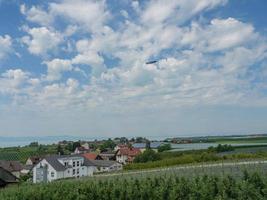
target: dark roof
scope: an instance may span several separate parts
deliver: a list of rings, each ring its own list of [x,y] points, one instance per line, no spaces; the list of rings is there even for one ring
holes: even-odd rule
[[[1,167],[0,168],[0,180],[1,180],[6,183],[13,183],[17,182],[17,180],[16,176],[13,175],[13,174]]]
[[[12,161],[0,160],[0,167],[1,167],[10,172],[21,171],[23,168],[22,164],[18,161]]]
[[[65,171],[67,169],[66,166],[65,166],[58,161],[58,159],[61,157],[56,155],[54,156],[49,156],[44,159],[57,171]]]
[[[57,171],[65,171],[68,167],[69,166],[64,166],[63,164],[58,161],[58,159],[67,158],[75,157],[84,158],[84,157],[80,155],[75,155],[75,154],[73,155],[54,155],[46,157],[45,158],[46,161]],[[88,159],[84,159],[84,165],[87,166],[93,166],[93,165]]]
[[[108,151],[105,151],[100,153],[99,155],[110,156],[114,156],[116,153],[116,151],[110,151],[112,150]]]
[[[91,160],[91,162],[95,165],[93,166],[102,167],[107,167],[111,166],[115,164],[119,164],[115,161],[103,160]]]

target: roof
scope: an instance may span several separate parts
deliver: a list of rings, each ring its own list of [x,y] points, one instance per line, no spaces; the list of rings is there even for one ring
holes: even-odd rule
[[[118,144],[117,147],[120,148],[128,148],[128,145],[126,144]]]
[[[33,165],[37,164],[42,158],[43,157],[34,156],[27,158],[30,159],[32,161]]]
[[[83,146],[79,146],[81,147],[76,147],[75,152],[76,150],[81,151],[88,151],[88,149],[87,149]]]
[[[63,165],[63,164],[58,161],[59,158],[61,158],[61,156],[55,155],[53,156],[49,156],[45,158],[44,159],[57,171],[64,171],[68,168],[67,167]]]
[[[115,164],[117,164],[119,163],[115,161],[103,160],[91,160],[91,162],[95,165],[93,166],[102,167],[109,167]]]
[[[50,156],[43,158],[57,171],[64,171],[69,167],[64,165],[60,162],[59,163],[59,159],[67,158],[71,158],[76,157],[85,159],[84,160],[84,166],[94,166],[94,165],[90,160],[86,159],[81,155],[54,155]]]
[[[12,172],[21,171],[23,168],[22,164],[18,161],[12,161],[0,160],[0,167],[1,167],[10,172]]]
[[[146,148],[146,143],[134,143],[132,146],[135,148],[140,148],[141,149]],[[151,142],[150,144],[150,148],[156,149],[157,148],[161,145],[162,145],[162,142]]]
[[[114,156],[116,153],[116,151],[110,151],[112,150],[108,151],[102,152],[98,155],[110,156]]]
[[[142,152],[137,148],[121,148],[123,149],[119,149],[118,152],[119,153],[122,155],[132,156],[136,156]]]
[[[1,180],[6,183],[13,183],[17,182],[17,180],[16,176],[13,175],[13,174],[1,167],[0,168],[0,180]]]
[[[96,160],[96,159],[99,155],[95,153],[86,153],[82,154],[83,157],[90,160]]]

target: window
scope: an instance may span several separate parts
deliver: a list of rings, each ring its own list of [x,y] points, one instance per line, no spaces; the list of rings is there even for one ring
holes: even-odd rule
[[[73,167],[75,167],[75,162],[73,162]]]
[[[79,169],[77,169],[77,174],[79,174]]]
[[[75,175],[75,169],[73,169],[73,175]]]
[[[77,161],[77,165],[78,167],[80,163],[78,162],[80,161]]]
[[[55,174],[54,172],[51,172],[51,177],[53,178]]]
[[[69,164],[66,162],[64,162],[64,165],[67,166]]]

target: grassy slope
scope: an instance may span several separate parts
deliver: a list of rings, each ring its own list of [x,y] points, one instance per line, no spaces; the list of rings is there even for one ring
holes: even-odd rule
[[[255,137],[251,138],[241,138],[235,139],[231,138],[227,139],[228,138],[222,139],[216,139],[213,141],[211,142],[214,142],[224,144],[234,144],[234,143],[238,144],[255,143],[267,143],[267,137]]]

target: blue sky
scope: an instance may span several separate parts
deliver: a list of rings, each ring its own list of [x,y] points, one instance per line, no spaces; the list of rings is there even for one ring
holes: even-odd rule
[[[122,136],[176,136],[267,133],[267,49],[267,24],[266,17],[267,2],[263,0],[168,0],[164,1],[156,0],[147,1],[127,0],[116,1],[92,0],[66,0],[44,1],[0,0],[0,136],[10,135],[15,136],[71,135],[111,137]],[[146,61],[158,60],[157,63],[147,65]]]

